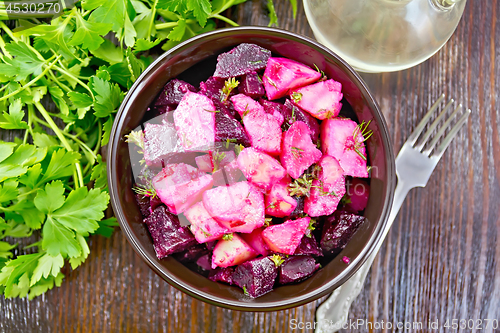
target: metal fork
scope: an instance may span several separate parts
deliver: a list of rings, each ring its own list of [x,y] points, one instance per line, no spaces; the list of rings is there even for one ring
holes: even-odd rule
[[[317,309],[316,316],[317,325],[315,332],[320,333],[334,332],[342,328],[347,322],[348,314],[351,304],[361,291],[367,274],[377,254],[409,191],[416,187],[425,187],[432,173],[443,154],[462,126],[466,123],[471,112],[470,108],[461,116],[455,125],[451,128],[451,122],[462,109],[462,104],[458,105],[430,141],[431,136],[454,102],[452,98],[429,126],[426,132],[421,136],[422,132],[445,97],[444,93],[431,107],[404,144],[395,160],[398,181],[395,191],[393,205],[381,239],[372,254],[356,273],[345,283],[334,291],[330,297]],[[437,146],[439,140],[449,127],[449,132]]]

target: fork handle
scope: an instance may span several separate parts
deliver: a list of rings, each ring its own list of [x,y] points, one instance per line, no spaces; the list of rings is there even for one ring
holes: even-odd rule
[[[316,313],[316,319],[317,323],[315,333],[328,333],[335,332],[341,329],[347,322],[350,307],[355,298],[357,297],[363,288],[364,283],[369,270],[377,254],[405,199],[412,187],[399,180],[395,189],[394,198],[392,206],[387,223],[382,234],[382,236],[371,255],[354,275],[340,287],[335,290],[332,294],[318,309]]]

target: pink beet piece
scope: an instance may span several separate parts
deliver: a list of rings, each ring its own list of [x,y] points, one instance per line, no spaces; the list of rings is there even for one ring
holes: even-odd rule
[[[270,253],[269,248],[262,238],[262,234],[263,228],[258,228],[248,234],[240,234],[240,235],[257,253],[261,255],[266,256]]]
[[[248,147],[241,151],[238,157],[237,161],[239,169],[243,172],[244,176],[254,185],[267,191],[271,189],[274,184],[286,176],[286,171],[276,159],[264,153],[259,151],[252,147]]]
[[[218,170],[219,169],[227,165],[231,162],[236,159],[236,155],[235,155],[234,151],[220,151],[216,152],[210,152],[205,155],[198,156],[194,159],[200,171],[205,172],[213,172],[216,165]],[[214,154],[218,154],[218,156],[223,156],[221,160],[217,160],[214,165]]]
[[[174,113],[174,119],[175,125],[181,145],[186,149],[193,150],[205,150],[208,146],[212,146],[215,141],[215,107],[211,99],[204,95],[188,91],[183,97]]]
[[[203,172],[212,172],[213,168],[209,154],[204,154],[206,155],[203,155],[195,157],[195,162],[199,170]]]
[[[367,158],[363,135],[359,130],[358,124],[352,120],[345,118],[331,118],[323,121],[321,125],[321,146],[323,153],[335,157],[339,162],[344,171],[345,175],[349,175],[355,177],[368,178],[367,163]]]
[[[214,181],[214,186],[221,186],[230,185],[242,180],[246,180],[246,179],[241,171],[238,166],[237,160],[233,160],[233,161],[226,165],[221,169],[217,170],[212,174]]]
[[[239,94],[232,97],[230,97],[235,109],[243,119],[243,123],[250,139],[251,145],[256,148],[272,155],[278,155],[282,148],[280,147],[282,134],[281,125],[275,117],[269,114],[265,113],[263,106],[251,98],[242,94]]]
[[[348,202],[345,206],[346,210],[351,211],[356,213],[362,211],[366,208],[368,202],[370,189],[370,185],[364,180],[357,178],[355,178],[348,182],[347,191],[348,198]]]
[[[275,102],[268,101],[264,99],[260,99],[259,102],[263,107],[265,112],[274,116],[278,121],[281,127],[284,121],[285,107],[283,104]]]
[[[261,114],[265,113],[263,106],[253,99],[243,94],[239,94],[231,97],[230,99],[233,104],[234,108],[239,114],[243,120],[246,115],[255,114]]]
[[[243,263],[248,260],[255,258],[257,256],[257,252],[240,237],[236,234],[232,234],[232,238],[225,240],[220,240],[216,245],[213,251],[212,260],[212,269],[215,269],[217,267],[226,267],[238,265]]]
[[[278,120],[274,116],[264,113],[262,114],[249,114],[243,118],[243,123],[250,138],[251,145],[257,149],[272,155],[279,155],[281,151],[282,130]]]
[[[188,219],[191,224],[191,230],[199,244],[219,239],[226,233],[230,233],[227,228],[223,227],[215,220],[212,217],[207,211],[204,206],[202,200],[193,205],[184,212],[185,217]]]
[[[148,166],[156,166],[160,167],[165,160],[167,160],[176,154],[183,151],[177,136],[177,132],[173,124],[167,123],[157,124],[147,123],[145,124],[144,139],[144,157],[145,161]]]
[[[333,79],[328,79],[330,80],[323,81],[296,89],[290,90],[289,94],[292,102],[316,118],[322,120],[335,117],[339,114],[342,106],[340,102],[343,96],[341,92],[341,84]]]
[[[272,100],[280,98],[286,95],[289,90],[307,85],[316,81],[321,78],[321,73],[318,72],[303,64],[293,60],[285,58],[279,58],[271,57],[268,61],[263,78],[263,82],[268,99]]]
[[[258,74],[254,70],[254,72],[249,73],[243,77],[239,86],[238,87],[239,91],[248,96],[252,98],[256,99],[265,95],[265,90],[261,80]]]
[[[318,161],[322,156],[321,151],[317,149],[315,144],[312,142],[309,129],[305,123],[300,121],[296,121],[292,125],[283,135],[282,150],[280,157],[281,162],[291,177],[295,179],[299,178],[307,168]]]
[[[153,185],[159,198],[169,209],[173,214],[180,214],[193,204],[201,200],[204,192],[213,186],[213,176],[202,173],[197,169],[189,165],[182,163],[177,164],[170,164],[163,168],[161,172],[153,178]]]
[[[263,226],[265,221],[264,212],[264,201],[263,194],[255,186],[250,183],[245,181],[236,183],[228,186],[220,186],[206,191],[203,195],[203,202],[208,212],[223,226],[234,232],[250,233],[255,229]]]
[[[262,236],[271,251],[277,252],[290,255],[294,253],[306,231],[310,222],[310,217],[305,217],[295,220],[289,220],[281,224],[269,226],[262,232]]]
[[[304,208],[304,212],[310,216],[314,217],[333,214],[332,213],[336,210],[339,203],[346,191],[345,184],[345,179],[343,175],[344,171],[337,160],[333,157],[328,155],[324,155],[317,164],[321,168],[317,179],[313,180],[310,196],[305,199]]]
[[[278,217],[285,217],[290,215],[294,211],[297,206],[297,201],[289,195],[288,186],[291,181],[290,177],[286,176],[278,182],[274,184],[270,191],[265,197],[266,214],[271,216]]]

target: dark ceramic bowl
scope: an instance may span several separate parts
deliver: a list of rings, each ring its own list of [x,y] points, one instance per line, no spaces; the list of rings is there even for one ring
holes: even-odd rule
[[[274,311],[298,306],[312,301],[333,291],[351,277],[369,256],[379,241],[390,211],[395,183],[394,157],[385,121],[378,106],[360,77],[347,63],[325,47],[310,39],[288,31],[259,27],[241,27],[218,30],[194,37],[166,52],[145,70],[127,94],[119,110],[114,123],[108,148],[108,179],[112,206],[125,235],[136,252],[153,270],[170,284],[193,297],[215,305],[238,310],[255,311]],[[253,300],[246,297],[239,288],[211,281],[188,268],[173,258],[157,259],[149,233],[144,224],[132,190],[133,181],[128,146],[123,137],[139,125],[148,107],[169,80],[181,75],[183,79],[193,82],[204,80],[214,71],[214,56],[226,51],[243,42],[254,43],[271,50],[275,54],[323,69],[327,76],[342,83],[345,100],[350,104],[359,121],[371,121],[370,128],[374,133],[367,143],[372,171],[370,199],[364,214],[368,220],[352,239],[340,255],[308,279],[298,284],[279,287],[263,296]],[[347,255],[352,261],[347,265],[339,259]]]

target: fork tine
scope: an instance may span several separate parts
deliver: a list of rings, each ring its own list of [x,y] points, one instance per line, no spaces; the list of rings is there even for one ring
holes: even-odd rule
[[[456,116],[458,112],[462,109],[462,104],[459,104],[455,109],[454,111],[449,117],[446,121],[441,127],[432,140],[427,146],[427,148],[422,152],[426,155],[429,156],[436,144],[449,126],[451,122]]]
[[[438,106],[445,96],[443,93],[438,99],[431,107],[427,113],[411,134],[408,139],[407,142],[411,143],[411,146],[413,146],[426,125],[431,117],[433,112],[436,110]]]
[[[468,109],[462,116],[457,123],[450,131],[447,136],[443,139],[443,141],[438,147],[432,156],[436,155],[440,159],[442,155],[463,125],[467,122],[468,118],[471,113],[471,109]]]
[[[445,115],[448,110],[454,102],[454,99],[450,99],[450,100],[447,105],[446,105],[438,116],[432,123],[424,134],[421,140],[420,141],[422,142],[415,146],[415,148],[421,151],[424,146],[431,135],[433,130],[435,129],[440,121]]]

